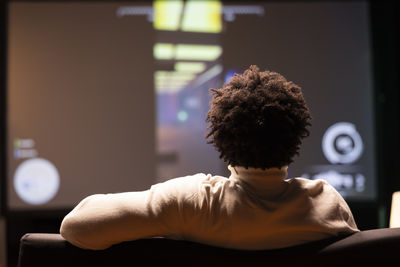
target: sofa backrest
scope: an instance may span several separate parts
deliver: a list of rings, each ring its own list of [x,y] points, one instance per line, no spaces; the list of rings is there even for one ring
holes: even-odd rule
[[[398,258],[400,254],[400,228],[386,228],[364,231],[342,238],[334,238],[310,243],[289,248],[263,251],[246,251],[214,247],[187,241],[172,240],[164,238],[151,238],[121,243],[105,250],[95,251],[79,249],[66,241],[58,234],[27,234],[22,237],[20,242],[19,267],[56,266],[164,266],[174,265],[179,266],[373,266],[400,266]]]

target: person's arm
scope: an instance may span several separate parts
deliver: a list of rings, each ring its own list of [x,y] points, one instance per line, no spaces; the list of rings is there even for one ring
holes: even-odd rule
[[[61,225],[60,232],[63,237],[71,243],[79,247],[87,249],[104,249],[112,245],[125,241],[154,236],[164,236],[172,234],[169,228],[170,223],[176,217],[177,211],[174,199],[165,202],[165,197],[159,195],[152,190],[147,191],[100,195],[93,195],[82,200],[64,219]],[[169,223],[165,223],[166,219],[170,221]]]
[[[93,195],[82,200],[64,219],[61,225],[60,232],[63,237],[71,243],[79,247],[87,249],[104,249],[110,246],[121,242],[156,236],[173,236],[176,238],[181,238],[185,224],[183,220],[184,214],[192,214],[192,205],[184,205],[187,201],[187,197],[191,198],[190,203],[194,203],[199,181],[205,177],[204,173],[197,175],[173,179],[163,183],[152,186],[150,190],[139,192],[130,192],[126,193]]]

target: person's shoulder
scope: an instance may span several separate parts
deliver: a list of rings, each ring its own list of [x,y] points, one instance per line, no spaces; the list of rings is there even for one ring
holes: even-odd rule
[[[198,183],[208,179],[210,175],[207,175],[203,173],[196,173],[198,174],[184,176],[170,179],[167,180],[153,185],[153,187],[162,186],[162,185],[173,186],[188,184]]]
[[[289,180],[289,182],[293,187],[297,187],[297,189],[303,191],[307,192],[308,195],[312,196],[316,196],[323,193],[325,194],[329,193],[334,195],[338,195],[338,194],[335,188],[330,185],[329,183],[322,179],[316,179],[314,180],[298,177]]]
[[[228,178],[222,176],[202,173],[197,173],[197,174],[179,177],[167,180],[164,182],[159,184],[177,185],[184,184],[199,184],[197,183],[206,184],[216,184],[216,183],[228,181]],[[154,185],[157,186],[158,184]]]
[[[162,192],[171,194],[175,194],[177,196],[189,196],[193,194],[197,194],[205,190],[205,188],[211,188],[215,189],[210,191],[219,191],[214,188],[220,187],[224,187],[225,182],[229,182],[228,178],[221,176],[214,176],[210,174],[201,173],[197,173],[197,174],[180,177],[175,178],[171,179],[155,184],[151,187],[150,191],[157,192]]]
[[[329,185],[325,180],[321,179],[317,179],[313,180],[305,178],[299,177],[295,177],[297,178],[292,178],[287,180],[288,182],[294,186],[300,187],[305,189]]]
[[[166,180],[167,181],[160,182],[151,186],[150,191],[157,192],[161,192],[178,195],[187,195],[195,192],[199,190],[198,189],[203,183],[207,183],[212,180],[212,176],[210,174],[198,173],[197,174],[184,176],[170,179]]]
[[[294,182],[305,191],[308,199],[312,199],[314,208],[316,208],[320,218],[326,218],[325,222],[329,222],[329,227],[337,230],[337,233],[353,233],[359,231],[358,229],[351,211],[345,200],[339,192],[331,185],[326,181],[322,179],[317,179],[313,180],[302,178],[295,178]],[[336,216],[332,217],[332,213]],[[331,219],[334,217],[334,220]]]

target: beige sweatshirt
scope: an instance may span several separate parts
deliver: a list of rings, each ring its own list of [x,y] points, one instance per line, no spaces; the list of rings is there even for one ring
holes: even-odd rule
[[[337,191],[323,180],[309,180],[301,178],[285,179],[287,175],[287,167],[281,169],[273,168],[266,170],[229,166],[231,173],[230,178],[200,174],[173,179],[153,186],[148,191],[92,195],[81,201],[63,220],[60,231],[62,236],[76,246],[88,249],[104,249],[112,245],[125,241],[158,236],[189,240],[222,247],[253,250],[280,248],[299,244],[342,234],[357,232],[358,230],[349,207]]]

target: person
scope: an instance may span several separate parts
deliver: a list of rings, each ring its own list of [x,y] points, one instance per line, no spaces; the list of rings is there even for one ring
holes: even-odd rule
[[[229,178],[202,173],[173,179],[154,185],[148,191],[92,195],[81,201],[62,221],[60,232],[65,239],[76,246],[87,249],[104,249],[120,242],[159,236],[176,239],[182,239],[221,247],[248,250],[258,250],[282,248],[339,235],[353,233],[359,231],[349,208],[345,201],[335,189],[323,180],[311,180],[300,178],[287,179],[287,168],[297,154],[303,138],[309,135],[309,130],[311,117],[302,94],[301,88],[278,73],[270,71],[261,72],[257,66],[251,66],[242,74],[236,74],[220,90],[211,89],[213,96],[206,119],[209,124],[208,142],[214,145],[221,157],[228,165],[231,174]]]

